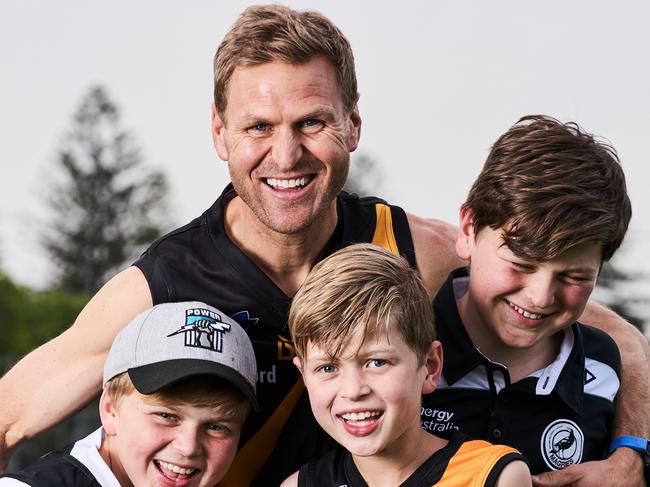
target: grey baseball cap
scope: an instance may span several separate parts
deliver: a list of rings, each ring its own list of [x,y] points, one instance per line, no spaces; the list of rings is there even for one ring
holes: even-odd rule
[[[127,372],[136,390],[142,394],[151,394],[191,376],[204,375],[216,376],[230,382],[244,393],[255,409],[259,410],[256,394],[257,369],[255,356],[251,342],[243,328],[231,318],[215,308],[204,303],[195,301],[159,304],[138,315],[116,336],[104,365],[103,384],[123,372]]]

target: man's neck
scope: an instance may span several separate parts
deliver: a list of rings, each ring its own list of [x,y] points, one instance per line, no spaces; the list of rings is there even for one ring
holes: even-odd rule
[[[314,222],[307,228],[295,234],[284,234],[273,231],[263,224],[240,198],[236,197],[228,203],[225,209],[224,225],[228,237],[288,296],[293,296],[301,285],[336,228],[337,221],[336,202],[333,202],[331,209],[321,218]]]

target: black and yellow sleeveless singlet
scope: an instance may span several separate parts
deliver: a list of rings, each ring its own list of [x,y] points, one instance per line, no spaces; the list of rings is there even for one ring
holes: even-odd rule
[[[245,328],[254,345],[259,371],[257,388],[261,411],[251,414],[242,433],[239,452],[222,486],[242,487],[248,485],[279,485],[283,479],[295,471],[303,464],[319,457],[333,448],[332,440],[320,429],[313,417],[300,375],[292,362],[294,351],[289,339],[287,319],[291,301],[226,235],[223,218],[225,205],[236,195],[230,184],[211,208],[198,218],[154,242],[135,264],[145,275],[155,304],[188,300],[199,300],[216,307],[236,320]],[[354,243],[373,242],[402,255],[415,267],[415,255],[411,236],[404,211],[377,198],[341,193],[337,198],[338,224],[318,260],[325,258],[337,250]]]
[[[470,440],[468,436],[456,431],[451,438],[447,446],[437,451],[398,487],[492,487],[507,464],[516,460],[525,460],[515,449],[502,445],[494,445],[482,440]],[[356,467],[350,453],[346,451],[334,450],[318,460],[303,466],[299,471],[298,487],[367,487],[366,483]]]

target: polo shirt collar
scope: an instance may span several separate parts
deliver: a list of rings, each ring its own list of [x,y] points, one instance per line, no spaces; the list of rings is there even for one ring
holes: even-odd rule
[[[452,385],[482,364],[491,369],[503,369],[502,366],[489,360],[475,348],[461,320],[456,303],[453,284],[454,279],[468,278],[468,268],[459,268],[452,272],[435,298],[433,303],[437,333],[443,344],[444,357],[443,362],[443,374],[448,384]],[[571,327],[565,330],[560,352],[554,361],[546,367],[530,375],[538,378],[535,395],[547,395],[553,392],[579,415],[583,408],[585,359],[581,331],[576,322]]]

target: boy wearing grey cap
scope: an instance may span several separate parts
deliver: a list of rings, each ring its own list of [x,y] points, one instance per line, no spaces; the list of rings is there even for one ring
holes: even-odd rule
[[[199,487],[216,485],[225,474],[236,453],[241,427],[251,407],[257,408],[255,393],[257,370],[253,348],[244,330],[234,321],[216,309],[201,302],[162,303],[138,315],[115,339],[104,366],[103,391],[99,404],[102,427],[73,445],[46,455],[22,471],[4,476],[0,481],[0,486],[94,486],[115,487],[136,485],[141,486]]]

